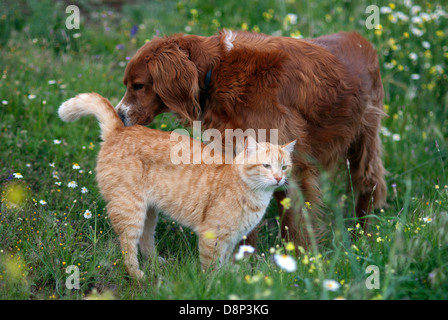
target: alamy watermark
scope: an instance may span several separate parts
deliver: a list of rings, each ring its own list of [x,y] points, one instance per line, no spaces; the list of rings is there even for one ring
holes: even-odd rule
[[[370,30],[376,28],[380,25],[380,10],[378,6],[376,5],[370,5],[366,7],[365,13],[369,15],[365,21],[365,24],[366,28]]]
[[[66,14],[70,14],[66,19],[65,24],[66,28],[70,30],[75,29],[80,29],[80,11],[78,6],[74,5],[70,5],[66,7],[65,12]],[[370,30],[376,28],[380,25],[380,8],[376,5],[370,5],[365,8],[365,13],[369,15],[365,20],[365,24],[366,28]]]
[[[263,143],[269,142],[274,145],[278,145],[278,129],[258,129],[257,131],[253,129],[248,129],[244,131],[241,129],[225,129],[223,138],[221,131],[214,129],[201,130],[201,121],[193,121],[193,138],[200,138],[205,144],[205,148],[199,141],[191,139],[188,131],[184,129],[177,129],[173,131],[170,136],[170,141],[177,143],[170,149],[170,159],[172,164],[241,164],[246,163],[253,164],[257,162],[257,158],[249,157],[247,153],[240,157],[234,157],[247,149],[258,148],[257,153],[259,156],[263,156],[263,151],[267,151],[263,147]],[[255,141],[259,144],[250,144]]]
[[[66,19],[65,24],[66,28],[70,30],[73,29],[80,29],[80,11],[78,6],[74,5],[69,5],[68,7],[67,5],[65,12],[66,14],[70,14]]]
[[[66,273],[69,274],[69,275],[66,280],[65,285],[66,283],[66,288],[70,290],[74,289],[79,290],[80,288],[80,284],[79,286],[80,280],[80,276],[79,267],[78,267],[74,265],[71,265],[66,268]]]
[[[380,287],[380,274],[378,266],[374,265],[369,265],[366,269],[365,274],[370,274],[367,278],[365,282],[366,288],[370,290],[373,289],[379,289]]]

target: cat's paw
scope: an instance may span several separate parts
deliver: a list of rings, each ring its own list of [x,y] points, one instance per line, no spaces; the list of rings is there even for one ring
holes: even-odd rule
[[[145,275],[143,271],[139,270],[137,272],[136,278],[139,280],[143,280],[145,279]]]
[[[129,270],[129,272],[128,272],[131,277],[137,280],[141,280],[145,279],[145,275],[143,271],[139,269],[134,269],[136,270]]]

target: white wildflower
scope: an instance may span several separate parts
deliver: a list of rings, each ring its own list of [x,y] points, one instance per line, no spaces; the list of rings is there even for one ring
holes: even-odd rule
[[[17,172],[18,173],[13,173],[14,178],[18,179],[22,179],[23,177],[21,173]]]
[[[422,12],[420,15],[421,18],[423,22],[427,22],[431,20],[432,19],[431,15],[427,14],[429,13]]]
[[[329,291],[336,291],[340,288],[340,284],[337,281],[333,280],[324,280],[323,283],[324,290],[325,289]]]
[[[416,6],[412,6],[411,9],[411,14],[414,15],[418,14],[421,10],[421,7],[418,5],[414,5]]]
[[[408,22],[409,21],[409,17],[405,14],[402,12],[400,11],[396,13],[397,18],[402,21],[404,22]]]
[[[68,183],[68,187],[71,188],[76,188],[78,186],[76,182],[74,181],[72,181]]]
[[[290,13],[286,15],[287,22],[288,20],[290,24],[297,24],[297,20],[298,18],[297,14]]]
[[[297,268],[296,262],[291,256],[287,255],[275,254],[274,256],[274,260],[277,265],[282,269],[288,272],[294,272]]]
[[[412,29],[411,27],[411,32],[415,35],[419,37],[423,35],[424,32],[421,30],[417,28],[413,27]]]
[[[432,218],[428,217],[424,217],[423,220],[425,223],[429,223],[432,222]]]
[[[411,22],[415,24],[422,24],[423,20],[420,16],[415,16],[411,18]]]
[[[418,59],[418,55],[416,53],[412,52],[409,54],[409,58],[413,61],[416,61]]]
[[[384,6],[380,8],[380,12],[383,14],[388,14],[392,12],[392,9],[388,6]]]
[[[92,215],[91,211],[87,209],[84,214],[84,218],[89,219],[93,216]]]
[[[235,254],[235,259],[238,260],[242,260],[244,257],[246,253],[251,254],[253,253],[255,249],[252,246],[248,245],[241,245],[239,248],[238,253]]]
[[[388,137],[391,136],[391,133],[388,128],[384,127],[382,127],[380,131],[383,135]]]

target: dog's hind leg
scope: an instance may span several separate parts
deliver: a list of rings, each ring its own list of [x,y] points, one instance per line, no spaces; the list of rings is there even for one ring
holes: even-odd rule
[[[386,195],[385,170],[382,163],[382,146],[379,134],[381,123],[382,109],[381,107],[369,105],[364,113],[363,117],[361,134],[356,141],[351,147],[348,154],[349,166],[350,174],[354,191],[357,193],[356,214],[360,224],[365,228],[367,227],[367,220],[363,218],[370,213],[372,209],[381,207],[385,203]]]

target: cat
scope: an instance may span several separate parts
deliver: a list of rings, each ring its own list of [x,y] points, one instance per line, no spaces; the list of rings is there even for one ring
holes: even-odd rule
[[[140,279],[144,277],[144,273],[140,270],[137,257],[137,245],[146,258],[156,258],[154,237],[159,211],[195,231],[198,236],[201,266],[203,270],[216,264],[220,266],[228,260],[238,242],[246,235],[253,230],[263,217],[275,189],[285,184],[292,165],[291,156],[296,140],[282,146],[259,142],[249,136],[246,140],[243,151],[236,155],[232,164],[173,164],[170,160],[171,147],[180,142],[173,141],[172,136],[176,137],[175,133],[152,129],[139,125],[125,127],[113,107],[107,99],[96,93],[84,93],[68,100],[59,107],[58,114],[63,121],[73,121],[83,116],[92,115],[98,119],[101,130],[102,145],[97,159],[96,176],[99,188],[107,204],[107,210],[112,226],[119,237],[121,247],[125,255],[125,265],[128,273],[133,277]],[[199,144],[202,151],[206,144],[188,137],[188,147]]]

